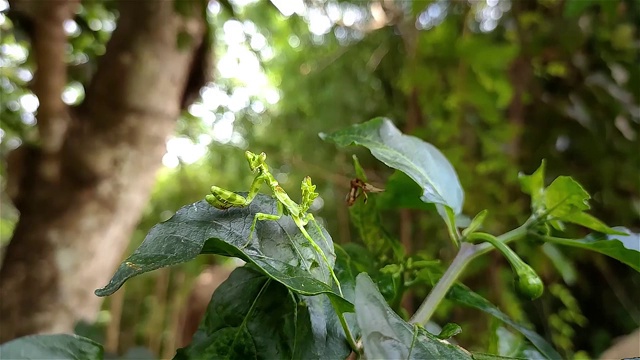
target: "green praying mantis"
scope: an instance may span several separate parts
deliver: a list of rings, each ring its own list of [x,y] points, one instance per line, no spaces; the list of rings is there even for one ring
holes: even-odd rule
[[[205,200],[211,205],[219,209],[227,209],[231,207],[246,207],[251,203],[259,191],[262,183],[266,184],[272,191],[277,201],[277,214],[256,213],[250,229],[249,238],[242,248],[249,245],[258,220],[266,220],[277,221],[284,215],[291,217],[297,227],[326,264],[341,296],[342,292],[340,284],[326,255],[305,229],[306,225],[311,222],[316,228],[329,248],[328,242],[312,214],[307,212],[313,201],[320,195],[315,192],[316,186],[312,184],[310,177],[305,177],[301,183],[302,197],[300,204],[293,201],[270,172],[266,162],[266,156],[264,152],[258,155],[246,150],[245,155],[251,171],[257,174],[253,181],[246,197],[237,194],[231,191],[215,186],[211,186],[211,194],[205,196]]]

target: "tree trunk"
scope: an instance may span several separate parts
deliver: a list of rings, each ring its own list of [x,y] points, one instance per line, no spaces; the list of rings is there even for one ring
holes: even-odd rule
[[[146,203],[165,149],[166,138],[172,133],[184,99],[193,88],[192,74],[202,72],[198,57],[208,45],[205,41],[204,1],[189,1],[190,17],[176,13],[173,1],[142,0],[120,2],[118,25],[87,91],[84,104],[71,110],[60,99],[67,80],[65,58],[66,36],[61,24],[73,15],[77,3],[73,0],[26,2],[34,28],[32,46],[37,66],[33,89],[40,102],[37,117],[41,145],[37,148],[21,148],[23,156],[15,157],[22,172],[14,199],[20,217],[0,272],[0,343],[21,336],[36,333],[71,332],[77,320],[93,321],[102,302],[92,292],[107,282],[118,264]],[[178,34],[190,36],[191,41],[178,47]],[[20,9],[20,0],[11,3],[12,9]]]

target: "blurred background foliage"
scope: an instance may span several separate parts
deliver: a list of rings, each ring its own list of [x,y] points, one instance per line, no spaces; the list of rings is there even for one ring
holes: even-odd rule
[[[378,116],[390,117],[402,131],[418,136],[440,148],[454,165],[466,192],[465,213],[470,216],[489,208],[488,230],[498,235],[521,223],[529,215],[528,199],[519,192],[517,172],[532,172],[546,157],[549,180],[559,175],[573,175],[593,196],[593,214],[608,223],[640,230],[640,132],[639,2],[632,0],[486,0],[344,1],[328,0],[210,1],[207,11],[214,42],[217,68],[214,81],[201,90],[201,98],[180,118],[175,136],[167,141],[167,152],[151,200],[130,244],[133,251],[153,225],[170,217],[180,207],[203,198],[211,184],[240,191],[248,189],[252,176],[243,157],[243,150],[265,151],[279,182],[296,198],[300,179],[310,174],[322,195],[313,207],[338,243],[357,241],[344,201],[353,172],[350,156],[321,141],[317,133],[331,131]],[[530,323],[568,358],[598,356],[618,336],[629,333],[640,325],[640,275],[614,260],[581,251],[524,243],[516,249],[542,276],[549,289],[541,299],[531,303],[518,298],[511,286],[511,271],[500,255],[490,254],[472,264],[463,281],[518,320]],[[81,324],[78,329],[105,343],[108,351],[124,353],[139,346],[163,357],[172,356],[185,322],[181,318],[196,276],[207,266],[224,260],[202,256],[196,263],[154,272],[129,281],[115,296],[107,299],[98,324]],[[0,149],[4,155],[21,144],[34,142],[34,116],[38,103],[28,88],[34,69],[23,27],[9,21],[7,1],[0,0],[0,115]],[[70,43],[68,50],[70,81],[62,98],[72,107],[83,99],[84,89],[118,19],[115,1],[84,0],[75,20],[64,24]],[[453,254],[441,220],[427,210],[390,210],[384,219],[391,233],[396,234],[409,250],[448,262]],[[489,317],[444,303],[435,320],[460,324],[464,332],[455,338],[468,349],[493,350],[518,343],[517,337]],[[359,156],[373,183],[382,187],[391,171],[358,149]],[[18,215],[3,194],[0,239],[6,245]],[[412,313],[428,289],[403,300],[406,309]]]

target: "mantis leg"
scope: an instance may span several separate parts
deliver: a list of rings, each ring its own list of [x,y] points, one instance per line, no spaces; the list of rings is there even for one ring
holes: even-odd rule
[[[205,195],[205,200],[211,205],[219,209],[226,209],[235,206],[245,206],[247,202],[245,197],[232,192],[228,190],[223,189],[216,186],[211,186],[211,194]]]
[[[249,192],[246,198],[231,191],[215,186],[211,186],[211,194],[205,196],[205,200],[211,205],[219,209],[227,209],[231,207],[243,207],[249,205],[259,191],[261,183],[264,179],[264,175],[260,174],[254,178]]]
[[[340,283],[336,276],[330,263],[324,252],[308,233],[304,227],[304,225],[310,221],[312,221],[316,227],[319,233],[328,245],[328,240],[324,237],[322,230],[317,223],[311,214],[307,214],[306,219],[293,218],[294,221],[299,229],[303,234],[317,253],[319,253],[328,268],[333,281],[337,285],[340,296],[343,296]]]
[[[278,221],[282,217],[283,213],[282,203],[277,202],[277,214],[256,213],[250,229],[250,233],[247,242],[240,248],[242,249],[246,248],[250,243],[258,220],[265,220]]]

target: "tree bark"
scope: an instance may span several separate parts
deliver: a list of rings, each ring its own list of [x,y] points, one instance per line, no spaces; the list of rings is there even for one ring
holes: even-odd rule
[[[74,0],[30,2],[41,8],[30,12],[35,28],[31,42],[37,65],[33,89],[41,104],[37,114],[41,147],[28,149],[29,156],[20,156],[22,173],[14,201],[20,217],[0,271],[0,343],[18,337],[35,333],[71,332],[77,320],[94,321],[102,301],[92,292],[107,282],[118,264],[147,201],[165,149],[166,138],[172,133],[187,91],[192,91],[191,74],[202,72],[198,57],[208,45],[205,41],[204,1],[187,1],[192,8],[188,16],[176,13],[173,1],[142,0],[120,2],[118,25],[87,91],[84,103],[73,110],[66,107],[59,98],[67,80],[65,59],[66,36],[62,27],[64,20],[71,18],[76,5]],[[178,34],[190,36],[191,42],[178,47]]]

